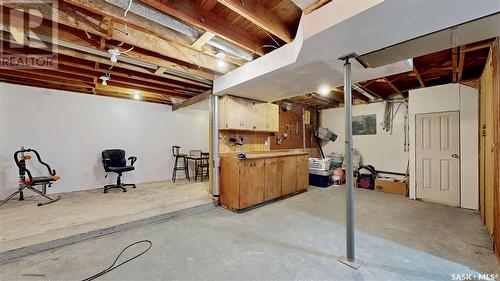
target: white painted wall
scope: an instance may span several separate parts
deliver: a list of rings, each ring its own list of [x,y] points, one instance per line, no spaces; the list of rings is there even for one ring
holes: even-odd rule
[[[460,111],[460,139],[461,177],[460,181],[461,185],[461,208],[478,209],[478,120],[478,94],[477,90],[463,85],[454,84],[433,87],[409,91],[410,132],[410,198],[414,199],[419,197],[416,193],[415,180],[415,115],[419,114],[452,111]]]
[[[385,103],[374,103],[370,104],[353,106],[353,116],[373,114],[377,114],[377,135],[353,136],[353,147],[357,149],[362,156],[362,163],[366,165],[372,165],[378,170],[405,173],[408,162],[408,152],[404,152],[404,115],[405,109],[403,104],[394,118],[393,130],[392,134],[383,130],[381,124],[383,120],[385,108]],[[345,112],[344,108],[335,108],[322,111],[322,126],[328,128],[338,135],[337,139],[334,143],[330,142],[323,147],[325,154],[335,152],[344,154],[345,136]]]
[[[39,150],[43,160],[50,164],[62,178],[51,188],[50,192],[67,192],[101,187],[106,183],[115,181],[115,175],[104,179],[104,172],[101,161],[101,151],[107,148],[120,148],[125,150],[128,156],[137,156],[136,170],[124,174],[123,181],[131,183],[142,183],[170,179],[173,163],[171,152],[171,145],[179,145],[186,149],[201,149],[208,151],[209,142],[208,129],[209,124],[207,111],[197,111],[187,110],[179,112],[172,112],[170,106],[135,101],[81,94],[0,83],[0,196],[4,197],[17,189],[18,171],[13,159],[13,153],[22,146]],[[42,174],[47,172],[37,165],[32,171]]]

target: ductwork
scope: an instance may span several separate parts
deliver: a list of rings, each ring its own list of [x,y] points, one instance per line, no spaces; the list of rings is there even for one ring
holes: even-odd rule
[[[191,26],[181,22],[178,20],[170,16],[148,6],[133,0],[104,0],[108,3],[128,11],[159,24],[195,39],[199,38],[200,34],[196,29]],[[253,61],[253,54],[239,48],[223,40],[213,37],[207,44],[238,58],[249,61]]]

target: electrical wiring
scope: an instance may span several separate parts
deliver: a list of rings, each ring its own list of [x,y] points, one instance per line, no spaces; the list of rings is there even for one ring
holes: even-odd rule
[[[131,7],[133,0],[129,0],[129,3],[127,8],[124,13],[124,17],[127,17],[127,13],[128,13]]]
[[[82,280],[83,281],[90,281],[95,279],[106,274],[115,269],[135,259],[149,251],[152,246],[152,242],[149,240],[140,240],[129,245],[122,250],[111,265],[107,268],[106,269],[91,276]],[[115,265],[122,254],[129,248],[135,245],[142,244],[144,243],[148,244],[148,246],[145,250],[134,256],[120,263],[115,266]]]

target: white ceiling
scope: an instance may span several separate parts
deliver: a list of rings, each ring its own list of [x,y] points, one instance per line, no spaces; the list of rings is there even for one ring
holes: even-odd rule
[[[465,0],[441,0],[437,1],[421,0],[335,0],[330,3],[308,15],[302,17],[296,37],[294,41],[264,56],[218,78],[214,82],[214,93],[218,95],[228,94],[266,101],[273,101],[302,94],[311,91],[315,91],[320,84],[326,83],[333,87],[343,85],[343,66],[338,57],[353,52],[361,55],[373,52],[387,47],[496,13],[500,12],[500,1],[482,0],[471,1]],[[365,69],[356,62],[353,62],[353,82],[357,82],[412,70],[405,61],[382,67]],[[490,39],[491,31],[478,29],[474,34],[474,40],[484,37]],[[467,42],[467,31],[460,41]],[[383,56],[391,56],[386,52]],[[406,52],[411,57],[412,52]]]

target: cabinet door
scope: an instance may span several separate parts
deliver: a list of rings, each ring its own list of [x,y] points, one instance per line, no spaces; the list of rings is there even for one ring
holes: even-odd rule
[[[286,156],[288,157],[283,157],[281,158],[282,164],[282,195],[286,195],[289,194],[296,192],[297,188],[297,179],[296,170],[297,166],[296,161],[296,157],[294,156]]]
[[[308,163],[309,159],[307,155],[302,155],[296,157],[297,162],[296,163],[297,169],[296,167],[297,183],[297,191],[303,190],[308,188],[309,184],[309,174]]]
[[[252,128],[253,130],[264,131],[266,130],[266,124],[267,118],[266,120],[267,110],[267,103],[257,102],[253,102],[252,106],[251,104],[253,118],[252,123]]]
[[[226,121],[225,119],[226,124],[224,124],[227,129],[245,129],[245,123],[247,118],[247,110],[248,102],[243,99],[230,97],[226,97]]]
[[[280,158],[269,158],[265,160],[265,183],[264,200],[266,201],[274,199],[282,196],[281,184],[282,178],[282,170]]]
[[[220,183],[220,195],[219,199],[221,204],[232,210],[235,210],[239,208],[239,188],[240,184],[239,165],[239,160],[235,158],[229,158],[223,157],[221,160]]]
[[[276,104],[267,103],[266,106],[266,124],[265,129],[266,131],[275,132],[279,132],[279,106]]]
[[[240,160],[240,187],[239,192],[240,204],[239,208],[241,209],[255,205],[260,203],[264,201],[265,178],[264,159],[257,159],[253,160]]]

